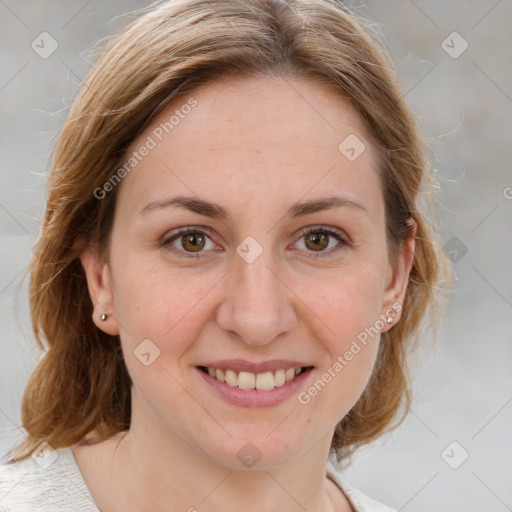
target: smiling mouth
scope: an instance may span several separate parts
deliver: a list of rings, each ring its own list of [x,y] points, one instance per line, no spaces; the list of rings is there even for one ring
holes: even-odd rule
[[[289,382],[295,379],[295,377],[313,368],[314,367],[300,367],[284,369],[280,369],[273,372],[254,373],[243,371],[238,372],[233,370],[212,368],[213,367],[198,366],[200,370],[219,381],[225,383],[231,387],[236,387],[243,390],[255,390],[265,391],[280,387]]]

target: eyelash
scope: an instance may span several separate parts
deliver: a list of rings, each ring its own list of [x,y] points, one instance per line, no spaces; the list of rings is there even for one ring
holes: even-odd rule
[[[319,234],[325,234],[336,239],[341,244],[327,251],[320,251],[316,253],[312,252],[308,257],[313,258],[325,257],[322,255],[336,253],[352,245],[343,235],[341,231],[331,228],[326,228],[323,226],[309,228],[302,232],[298,240],[312,233]],[[185,227],[187,228],[180,228],[170,236],[163,239],[160,245],[162,247],[166,247],[172,252],[179,255],[181,257],[193,258],[197,259],[202,257],[201,252],[197,253],[190,253],[184,252],[175,248],[170,244],[182,236],[189,234],[201,234],[208,235],[211,240],[211,231],[207,228],[196,229],[198,228]]]

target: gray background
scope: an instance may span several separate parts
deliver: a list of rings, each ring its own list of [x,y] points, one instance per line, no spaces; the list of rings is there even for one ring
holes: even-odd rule
[[[511,248],[512,176],[510,169],[510,120],[512,113],[511,37],[512,1],[381,1],[371,0],[356,5],[358,11],[376,21],[406,90],[406,99],[421,122],[441,187],[439,212],[441,235],[454,264],[457,277],[437,343],[426,338],[413,364],[415,399],[407,420],[395,431],[360,451],[342,476],[374,498],[399,510],[425,512],[433,510],[500,511],[512,510],[512,431],[511,320],[512,307]],[[91,65],[87,51],[104,37],[121,29],[130,19],[114,17],[150,5],[142,0],[104,3],[92,0],[81,2],[0,0],[0,155],[0,322],[1,330],[0,395],[0,456],[20,437],[20,401],[27,378],[38,358],[31,336],[25,282],[21,283],[45,206],[45,173],[51,144],[66,115],[73,94]],[[30,45],[45,30],[59,43],[55,52],[43,60]],[[458,56],[467,41],[468,48]]]

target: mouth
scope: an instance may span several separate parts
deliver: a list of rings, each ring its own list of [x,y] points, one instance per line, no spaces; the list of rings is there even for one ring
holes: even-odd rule
[[[314,366],[299,366],[301,363],[281,362],[276,361],[258,364],[229,360],[196,367],[198,376],[207,386],[208,392],[212,391],[214,395],[231,404],[239,407],[252,408],[271,407],[280,405],[298,393],[314,370]]]
[[[255,373],[246,371],[236,371],[231,369],[215,368],[213,367],[199,366],[199,370],[220,382],[226,384],[231,387],[236,387],[243,390],[251,390],[268,391],[275,388],[279,388],[292,381],[304,373],[313,368],[312,366],[306,367],[295,367],[259,373]]]

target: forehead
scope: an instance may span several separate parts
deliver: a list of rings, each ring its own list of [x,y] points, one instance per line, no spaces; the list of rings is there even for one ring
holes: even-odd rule
[[[361,119],[347,100],[332,86],[319,82],[262,76],[258,77],[218,79],[177,98],[164,108],[127,151],[128,156],[146,145],[151,148],[123,181],[120,193],[138,206],[179,193],[197,195],[217,203],[221,195],[235,207],[242,208],[251,200],[270,205],[290,204],[306,196],[323,195],[339,190],[372,203],[377,215],[380,205],[376,194],[380,193],[376,154],[362,127]]]

